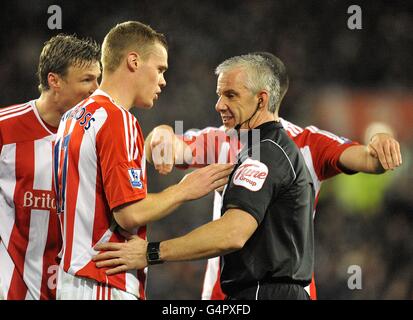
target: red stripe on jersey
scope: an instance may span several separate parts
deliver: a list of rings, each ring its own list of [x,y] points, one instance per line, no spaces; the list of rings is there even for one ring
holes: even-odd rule
[[[214,285],[211,295],[211,300],[225,300],[226,296],[223,292],[220,285],[220,271],[219,271],[221,267],[219,267],[218,272],[217,279]],[[221,259],[219,259],[219,264],[220,263]]]
[[[106,300],[105,297],[106,299],[105,295],[106,291],[106,284],[101,284],[102,290],[101,298],[103,298],[100,300]]]
[[[146,298],[145,291],[146,275],[144,271],[145,270],[138,270],[137,272],[137,276],[140,283],[139,290],[139,299],[141,300],[145,300]]]
[[[34,171],[33,165],[34,161],[34,144],[30,142],[26,144],[16,144],[16,163],[15,168],[16,184],[14,196],[14,202],[17,207],[18,205],[19,213],[15,215],[15,223],[10,238],[14,240],[9,242],[8,250],[13,258],[15,266],[7,299],[13,299],[24,300],[27,293],[27,287],[23,280],[25,259],[28,243],[28,238],[30,226],[31,208],[24,208],[24,204],[22,202],[26,188],[33,189]]]
[[[316,290],[315,281],[314,273],[313,272],[312,279],[312,280],[310,284],[310,299],[313,300],[317,300],[317,294]]]

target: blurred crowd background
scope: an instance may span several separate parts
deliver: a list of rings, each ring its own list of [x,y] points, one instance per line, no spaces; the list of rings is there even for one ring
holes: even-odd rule
[[[19,0],[1,3],[0,106],[25,102],[38,96],[36,70],[41,47],[47,39],[60,32],[92,37],[100,42],[111,27],[126,20],[139,20],[166,34],[169,42],[169,69],[166,74],[167,86],[152,111],[135,111],[145,135],[156,125],[166,123],[173,126],[175,120],[183,121],[184,129],[220,126],[220,119],[214,108],[216,100],[216,79],[214,67],[228,57],[254,51],[270,51],[283,59],[289,71],[290,87],[280,111],[281,116],[300,126],[312,125],[363,143],[368,127],[378,122],[390,126],[401,143],[403,159],[403,167],[380,176],[357,175],[336,177],[323,185],[315,222],[316,263],[315,268],[319,299],[413,299],[413,171],[412,163],[413,129],[413,3],[406,1],[283,1],[162,1],[142,0],[118,1],[73,1]],[[149,270],[148,299],[199,299],[206,262],[198,261],[153,266]],[[149,239],[154,241],[182,235],[212,218],[212,195],[186,204],[168,218],[149,226]],[[149,166],[149,192],[157,192],[180,180],[185,173],[176,169],[170,176],[160,176]],[[362,30],[351,30],[347,27],[348,7],[354,3],[362,8]],[[48,6],[58,4],[62,10],[62,30],[48,29]],[[362,271],[362,288],[353,290],[348,287],[349,266],[358,265]]]

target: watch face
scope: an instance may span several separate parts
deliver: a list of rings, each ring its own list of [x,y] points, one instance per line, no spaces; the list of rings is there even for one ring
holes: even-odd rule
[[[158,264],[164,262],[160,259],[159,246],[159,242],[150,242],[149,244],[148,242],[147,254],[147,258],[148,264]]]
[[[159,256],[158,252],[152,252],[148,253],[148,260],[151,261],[155,261],[159,260]]]

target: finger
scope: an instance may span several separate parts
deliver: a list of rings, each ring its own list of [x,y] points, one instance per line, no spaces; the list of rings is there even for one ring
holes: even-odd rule
[[[234,166],[233,164],[226,164],[228,163],[223,164],[217,163],[213,163],[215,164],[211,164],[199,170],[203,170],[212,172],[213,173],[228,169]]]
[[[163,172],[167,173],[166,174],[172,171],[173,165],[171,164],[164,164],[163,168]]]
[[[214,165],[209,165],[211,166],[210,171],[209,173],[212,175],[218,174],[224,171],[230,170],[231,171],[234,167],[234,165],[232,164],[212,164]]]
[[[97,251],[113,251],[120,250],[122,247],[122,243],[106,242],[107,243],[102,243],[95,245],[94,249]]]
[[[115,268],[108,269],[106,272],[107,275],[112,275],[124,272],[128,270],[127,266],[126,265],[122,265],[120,266],[119,266]]]
[[[226,177],[227,178],[223,178],[215,181],[213,185],[213,189],[215,189],[225,186],[228,182],[228,178]]]
[[[368,146],[367,144],[368,153],[373,157],[377,159],[378,159],[377,151],[374,148],[370,143]]]
[[[151,148],[153,148],[160,144],[162,141],[159,139],[152,139],[151,143],[150,144]]]
[[[163,175],[165,175],[169,174],[172,170],[173,166],[172,165],[168,165],[164,164],[160,167],[160,170],[158,172]]]
[[[391,170],[395,168],[395,162],[393,160],[390,143],[391,142],[387,141],[384,146],[383,149],[384,149],[384,153],[386,160],[386,161],[388,164],[389,169],[391,169]]]
[[[98,254],[92,257],[92,260],[95,261],[100,261],[110,259],[118,258],[119,255],[114,251],[107,251]]]
[[[113,259],[96,262],[96,266],[99,268],[108,267],[115,267],[120,265],[123,264],[120,258],[117,258]]]
[[[168,172],[167,172],[163,170],[162,170],[158,172],[160,173],[158,174],[164,175],[164,176],[168,175]]]
[[[401,161],[400,147],[397,141],[393,141],[393,142],[390,147],[391,153],[395,163],[395,167],[397,167],[401,165],[402,159]]]
[[[233,170],[233,168],[229,168],[231,169],[227,169],[223,171],[218,172],[211,176],[214,180],[217,180],[222,178],[227,177],[230,175]]]
[[[383,150],[383,147],[379,146],[378,148],[374,148],[376,151],[378,158],[380,162],[380,163],[385,170],[388,170],[389,168],[389,164],[387,162],[386,157]]]
[[[225,185],[223,186],[218,187],[220,188],[215,189],[215,191],[222,193],[224,189]]]

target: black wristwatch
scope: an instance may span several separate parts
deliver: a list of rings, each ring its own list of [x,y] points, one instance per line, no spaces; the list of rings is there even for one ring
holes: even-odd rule
[[[148,265],[152,265],[159,264],[163,263],[164,261],[160,259],[160,242],[149,242],[147,246],[147,252],[146,254]]]

